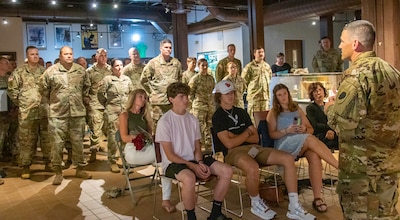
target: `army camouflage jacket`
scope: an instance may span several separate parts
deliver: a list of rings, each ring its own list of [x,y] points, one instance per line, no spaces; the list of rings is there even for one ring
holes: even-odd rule
[[[196,75],[197,73],[195,71],[185,70],[187,71],[183,72],[182,77],[182,82],[186,84],[190,84],[189,83],[192,77]]]
[[[42,100],[42,97],[39,91],[40,78],[45,70],[41,65],[34,69],[29,68],[28,64],[25,64],[16,68],[8,79],[8,95],[14,104],[19,107],[19,120],[32,119],[38,119],[47,117],[47,105],[45,99]]]
[[[118,114],[126,109],[126,104],[128,100],[129,93],[133,90],[133,86],[131,81],[129,77],[125,75],[121,74],[120,77],[114,75],[110,75],[105,77],[100,84],[99,93],[99,98],[100,102],[104,105],[108,114]]]
[[[264,61],[258,63],[254,60],[245,66],[242,72],[241,76],[245,82],[247,86],[247,100],[251,101],[268,100],[270,96],[269,93],[269,84],[271,80],[272,75],[272,71],[269,65]]]
[[[342,72],[342,68],[343,62],[341,58],[340,52],[338,50],[331,48],[331,49],[327,51],[319,50],[317,52],[314,56],[312,62],[312,64],[314,72],[318,73],[323,72]]]
[[[400,73],[386,62],[376,56],[375,52],[371,51],[360,55],[344,73],[343,78],[338,89],[335,105],[329,107],[327,112],[328,116],[328,124],[338,133],[340,144],[339,163],[339,167],[342,172],[348,174],[366,174],[371,175],[386,174],[400,172],[400,167],[398,164],[400,157]]]
[[[227,74],[228,76],[227,65],[230,61],[228,57],[225,57],[225,58],[219,61],[217,65],[217,67],[215,71],[216,81],[218,82],[222,80]],[[242,64],[240,60],[235,58],[234,58],[233,62],[236,64],[237,68],[237,72],[240,73],[242,72]]]
[[[104,77],[112,74],[111,67],[108,63],[103,68],[99,68],[95,62],[95,64],[88,68],[86,71],[88,75],[90,81],[89,98],[88,96],[89,103],[87,103],[87,108],[90,109],[104,109],[104,106],[99,102],[98,98],[98,94],[99,84]]]
[[[182,68],[181,64],[179,60],[171,57],[169,61],[165,61],[162,55],[160,55],[150,60],[143,70],[140,81],[145,89],[149,95],[151,105],[168,105],[170,104],[167,97],[166,91],[168,85],[174,82],[181,82],[182,74]]]
[[[125,66],[123,70],[123,74],[127,76],[131,79],[133,86],[134,89],[138,89],[139,88],[143,89],[143,87],[140,81],[140,78],[142,73],[145,66],[145,64],[141,63],[137,64],[129,63],[129,64]]]
[[[192,103],[192,109],[194,109],[208,111],[213,105],[212,91],[213,91],[215,84],[214,78],[210,75],[209,74],[203,75],[199,73],[193,77],[192,78],[189,83],[190,88],[191,88],[189,97]]]
[[[72,67],[68,70],[59,63],[57,63],[48,68],[41,77],[40,86],[40,91],[43,97],[47,98],[49,101],[49,117],[54,118],[79,117],[86,115],[86,110],[83,102],[83,98],[89,96],[90,80],[84,68],[76,63],[73,63]]]
[[[246,84],[243,79],[240,75],[238,75],[235,77],[233,77],[229,75],[226,76],[222,79],[224,80],[228,80],[234,83],[235,91],[236,91],[234,103],[234,106],[241,108],[244,108],[244,104],[243,95],[246,90]]]

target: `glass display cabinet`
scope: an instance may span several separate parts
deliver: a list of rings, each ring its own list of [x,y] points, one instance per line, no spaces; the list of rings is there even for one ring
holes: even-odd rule
[[[308,92],[308,88],[311,83],[316,82],[321,82],[327,90],[330,96],[334,95],[339,85],[340,79],[341,81],[342,72],[330,72],[326,73],[317,73],[299,74],[301,75],[295,74],[284,74],[277,76],[273,76],[270,83],[270,92],[271,96],[274,95],[272,91],[275,85],[281,83],[287,85],[294,101],[296,101],[303,110],[305,111],[306,106],[310,103]],[[272,96],[271,98],[271,104],[272,102]]]

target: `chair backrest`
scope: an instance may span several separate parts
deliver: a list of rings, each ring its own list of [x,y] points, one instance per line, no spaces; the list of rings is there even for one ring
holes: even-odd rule
[[[257,130],[259,135],[259,144],[264,147],[269,147],[274,148],[274,140],[270,137],[268,129],[268,124],[266,120],[261,120],[259,123]]]
[[[265,111],[257,111],[253,112],[253,118],[254,116],[255,125],[253,125],[257,128],[258,128],[259,122],[263,120],[266,120],[267,115],[269,111],[269,110]]]
[[[220,140],[212,126],[210,129],[210,130],[212,141],[212,146],[213,154],[215,154],[219,152],[222,152],[225,156],[227,153],[227,149]]]

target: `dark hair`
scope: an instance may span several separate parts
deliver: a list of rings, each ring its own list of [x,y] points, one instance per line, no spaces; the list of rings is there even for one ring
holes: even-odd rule
[[[222,94],[218,92],[214,94],[214,99],[215,103],[221,104],[221,98]]]
[[[285,55],[281,52],[279,52],[276,57],[284,57]]]
[[[253,49],[253,53],[254,53],[258,50],[261,49],[265,49],[261,46],[259,46]]]
[[[298,109],[298,104],[293,101],[292,97],[288,88],[285,84],[280,83],[280,84],[275,85],[275,86],[273,89],[273,95],[272,110],[275,115],[279,115],[279,113],[284,111],[284,110],[280,104],[276,96],[277,91],[284,89],[287,91],[288,95],[288,102],[289,100],[288,107],[289,111],[293,112],[294,111]]]
[[[235,48],[236,50],[236,48],[234,44],[229,44],[227,45],[227,49],[228,51],[230,46],[231,48],[231,46]]]
[[[164,45],[166,43],[172,44],[171,40],[170,40],[166,38],[167,39],[163,39],[160,43],[160,47]]]
[[[120,61],[123,62],[119,59],[114,58],[114,59],[111,60],[111,67],[113,67],[116,61]]]
[[[26,54],[27,54],[29,49],[39,49],[37,47],[33,46],[27,46],[26,49]]]
[[[183,94],[188,96],[190,92],[190,88],[187,84],[180,82],[173,82],[175,83],[171,83],[167,88],[167,97],[175,98],[178,94]]]
[[[313,82],[315,83],[311,83],[308,88],[308,94],[311,101],[314,101],[313,93],[317,88],[319,86],[323,89],[324,93],[324,97],[327,97],[328,93],[327,95],[327,91],[326,89],[321,82]]]
[[[208,63],[208,61],[204,58],[202,58],[198,60],[197,65],[199,65],[204,62]]]

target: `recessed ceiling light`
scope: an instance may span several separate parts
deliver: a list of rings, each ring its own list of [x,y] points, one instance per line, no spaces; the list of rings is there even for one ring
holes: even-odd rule
[[[17,2],[17,0],[13,0],[10,2],[15,3]]]
[[[57,1],[53,0],[51,2],[52,5],[56,5],[57,3]]]
[[[97,3],[92,3],[92,8],[97,8]]]
[[[4,25],[8,24],[8,23],[7,19],[3,18],[3,24],[6,24]]]
[[[316,25],[316,21],[314,21],[313,20],[312,25]]]

